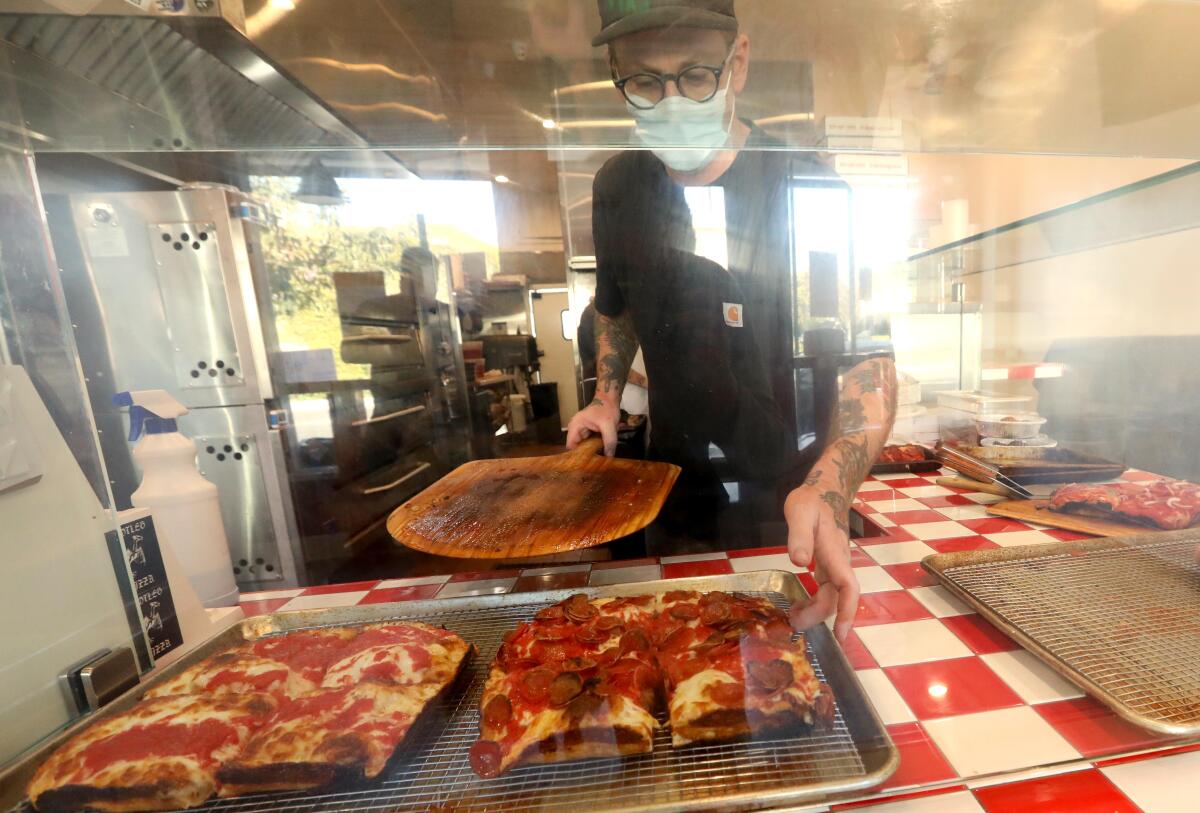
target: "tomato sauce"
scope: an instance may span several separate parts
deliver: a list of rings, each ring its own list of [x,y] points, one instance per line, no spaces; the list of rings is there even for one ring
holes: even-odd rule
[[[205,766],[214,762],[213,753],[226,746],[238,743],[240,739],[238,728],[229,722],[209,719],[191,725],[166,723],[131,728],[92,744],[80,756],[83,767],[92,773],[116,761],[134,761],[174,756],[194,756]]]
[[[348,653],[348,641],[336,635],[327,633],[310,633],[298,632],[283,636],[261,639],[253,644],[252,649],[258,655],[280,661],[311,679],[319,679],[324,673],[328,666]]]
[[[253,674],[238,670],[222,670],[207,681],[205,688],[210,691],[225,686],[235,684],[243,684],[250,687],[256,691],[266,691],[278,683],[286,683],[288,676],[288,670],[281,668]]]

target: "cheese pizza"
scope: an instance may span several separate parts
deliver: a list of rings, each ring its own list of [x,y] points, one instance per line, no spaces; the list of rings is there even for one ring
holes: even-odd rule
[[[490,778],[520,764],[650,752],[657,727],[656,711],[666,705],[674,745],[718,741],[808,726],[830,726],[834,711],[830,689],[816,679],[802,641],[795,641],[785,614],[763,599],[737,594],[673,591],[663,595],[595,599],[577,595],[545,609],[507,635],[492,664],[480,703],[480,735],[469,756],[477,774]]]
[[[37,771],[27,790],[31,801],[39,811],[74,811],[90,809],[116,813],[175,809],[198,805],[211,796],[216,787],[216,771],[220,765],[236,756],[251,736],[277,710],[277,700],[266,694],[223,695],[208,697],[178,695],[145,700],[125,712],[92,725],[55,752]]]
[[[258,639],[210,657],[151,689],[134,708],[90,727],[58,749],[37,772],[28,791],[37,810],[151,811],[188,807],[202,803],[215,792],[225,797],[262,790],[315,789],[378,775],[396,750],[400,749],[416,720],[456,678],[473,648],[454,633],[413,621],[304,630]]]

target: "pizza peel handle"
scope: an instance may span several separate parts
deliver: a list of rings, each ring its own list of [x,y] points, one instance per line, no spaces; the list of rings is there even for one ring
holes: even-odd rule
[[[471,461],[459,467],[395,510],[387,520],[388,531],[398,543],[424,552],[461,558],[516,558],[560,553],[598,545],[640,530],[655,519],[679,473],[679,467],[666,463],[609,458],[600,453],[602,440],[591,436],[572,451],[550,456]]]

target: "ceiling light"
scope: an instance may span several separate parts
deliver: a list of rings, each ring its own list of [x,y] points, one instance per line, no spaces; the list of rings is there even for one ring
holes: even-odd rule
[[[553,130],[557,128],[557,123],[552,119],[543,119],[541,123],[544,129]]]
[[[506,184],[511,180],[506,175],[500,174],[494,177],[495,183]]]
[[[285,11],[295,10],[295,0],[269,0],[269,5],[273,8]]]

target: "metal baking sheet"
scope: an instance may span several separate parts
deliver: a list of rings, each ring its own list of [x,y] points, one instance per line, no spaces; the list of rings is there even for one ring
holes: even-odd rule
[[[148,688],[173,676],[202,658],[247,639],[303,628],[393,620],[420,620],[446,626],[477,646],[478,653],[458,683],[414,730],[405,749],[379,778],[357,789],[327,794],[264,794],[210,802],[197,810],[245,813],[346,810],[429,811],[666,811],[722,808],[755,809],[814,801],[836,794],[868,789],[884,781],[898,767],[898,753],[844,656],[823,624],[805,636],[817,675],[832,686],[837,706],[834,729],[733,743],[672,748],[666,727],[657,734],[652,755],[518,768],[496,779],[480,779],[470,769],[467,754],[478,733],[478,703],[487,669],[504,633],[543,607],[581,591],[591,596],[634,595],[677,589],[742,591],[765,595],[782,608],[806,596],[802,586],[791,572],[762,572],[646,582],[591,588],[443,599],[283,613],[247,619],[198,648],[98,713],[94,719],[130,708]],[[60,735],[0,778],[0,809],[30,809],[22,794],[31,774],[53,749],[87,722]]]
[[[1196,558],[1200,529],[1040,545],[934,555],[924,558],[923,565],[951,591],[1073,683],[1133,723],[1165,734],[1200,735],[1200,565]]]

